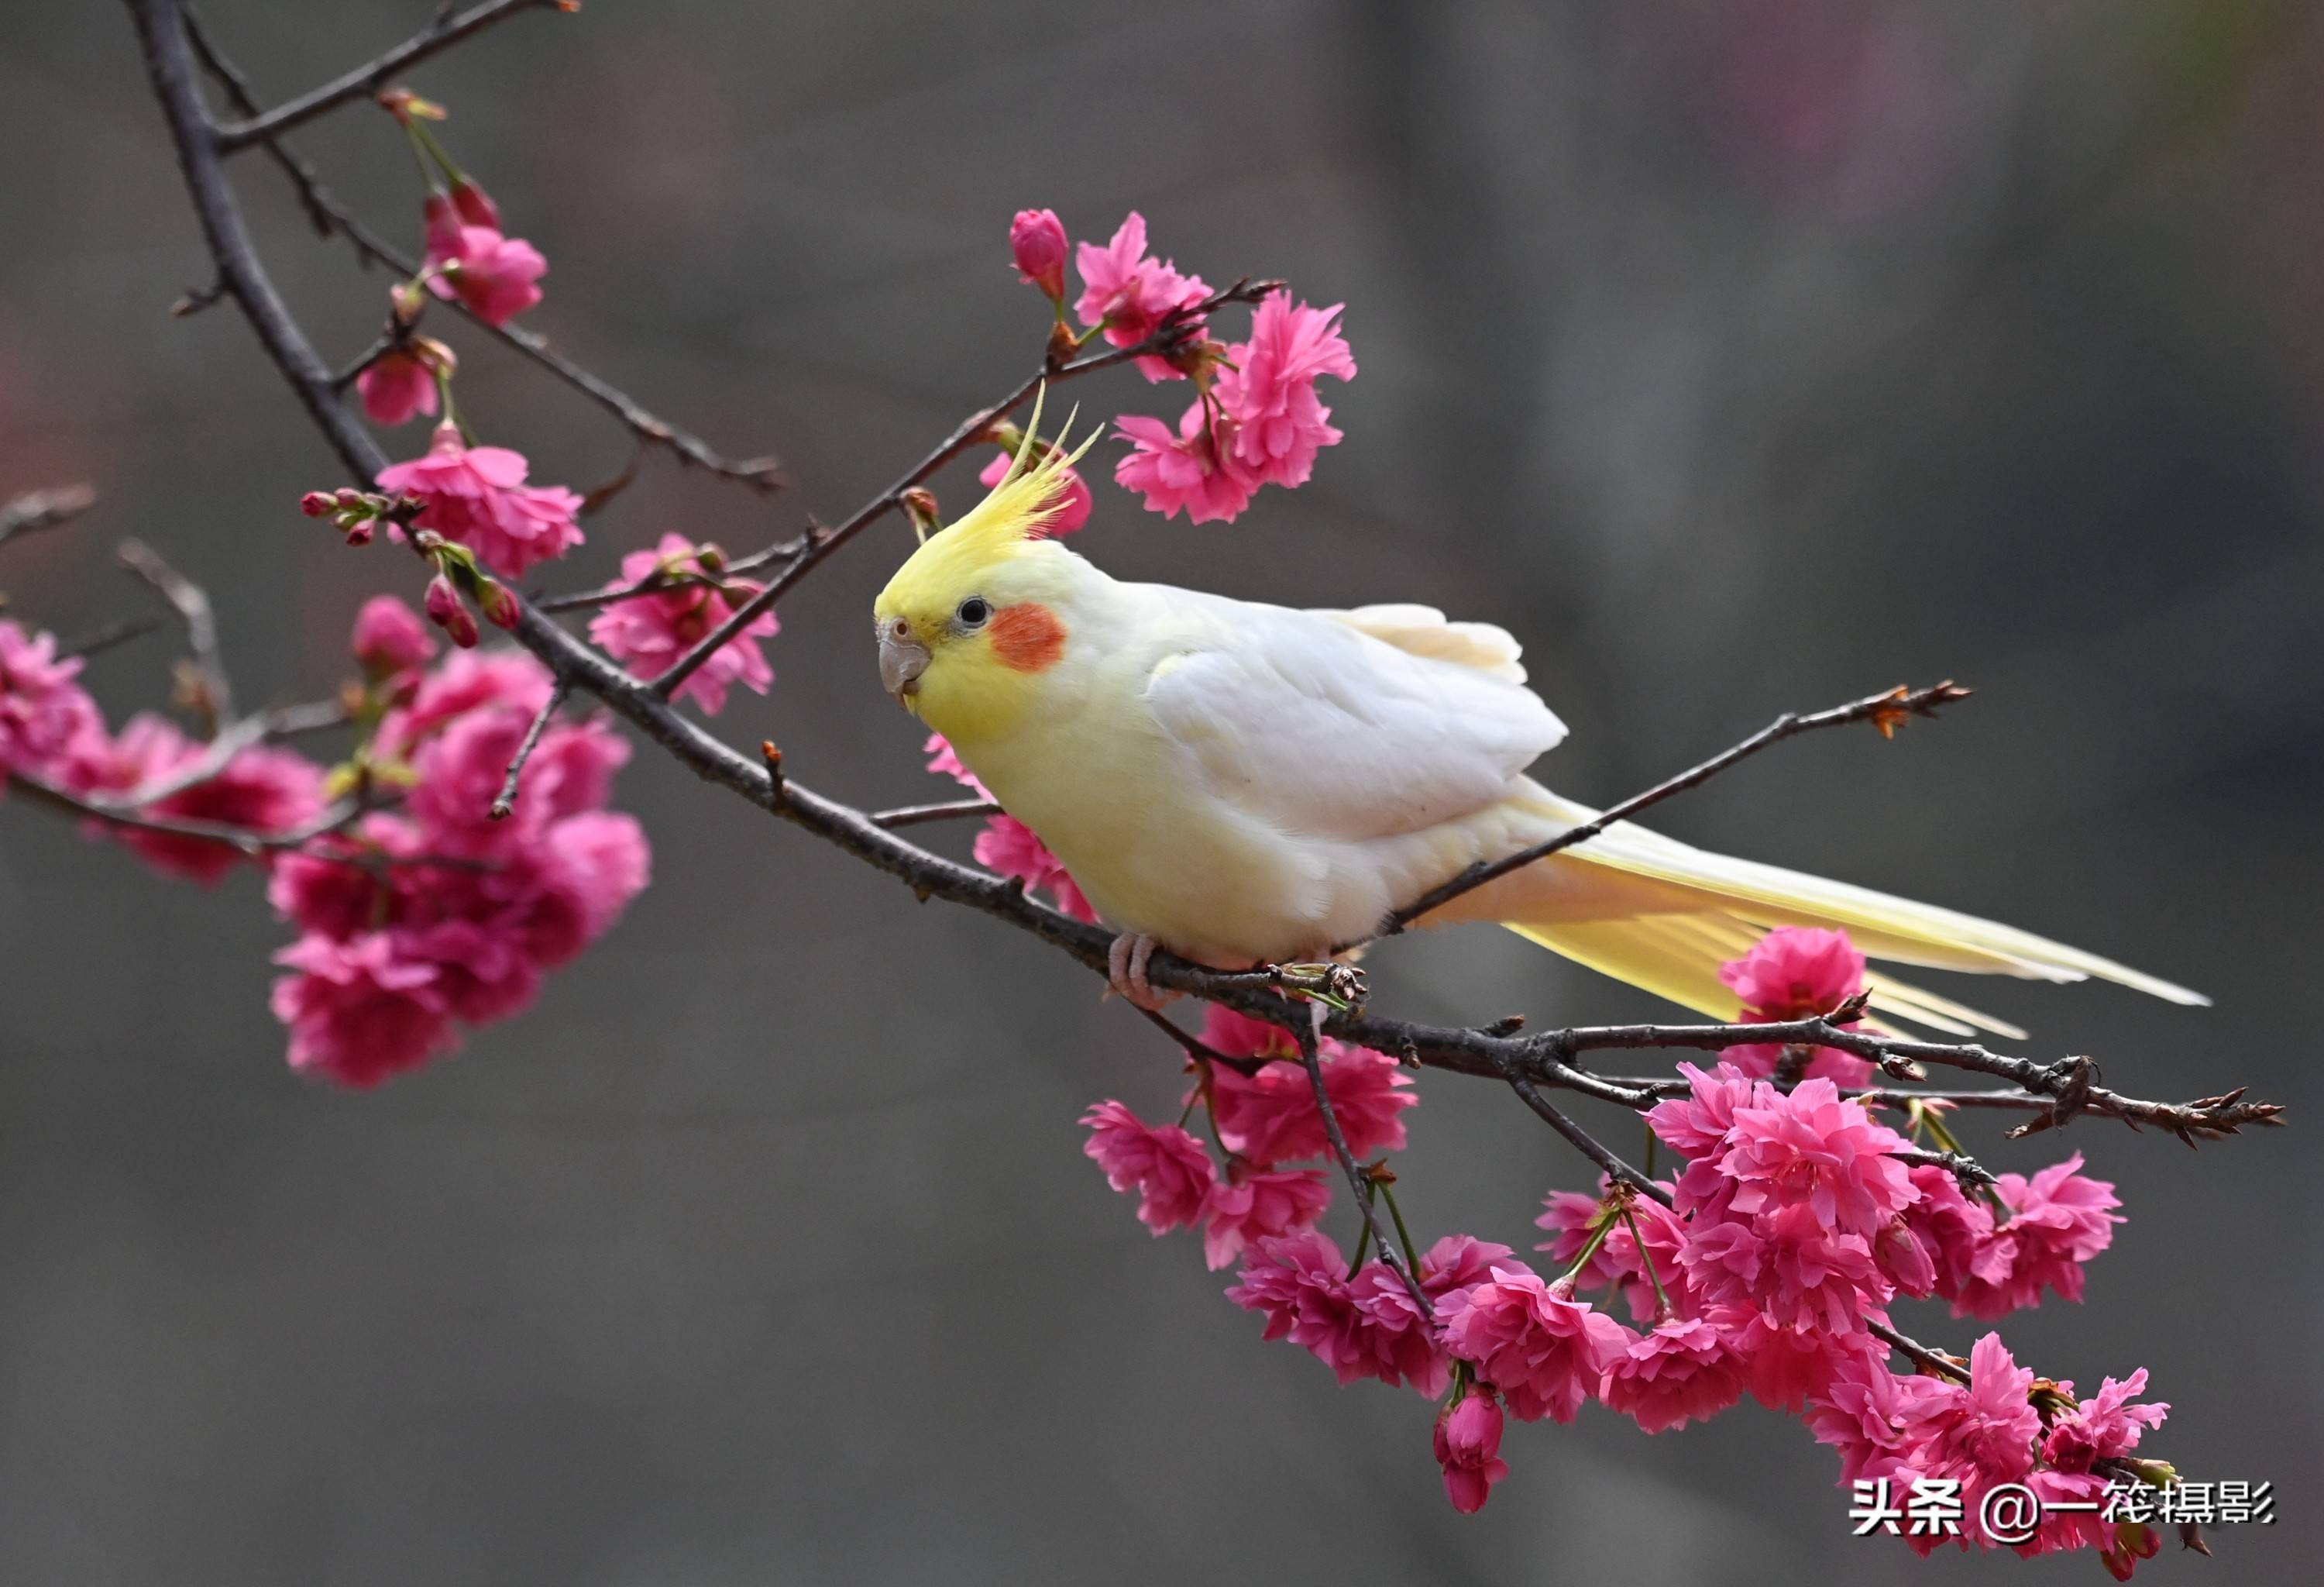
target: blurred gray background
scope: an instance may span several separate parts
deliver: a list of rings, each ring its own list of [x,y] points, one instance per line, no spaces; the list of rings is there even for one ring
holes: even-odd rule
[[[590,4],[579,17],[523,17],[409,78],[453,109],[446,137],[553,264],[531,327],[734,456],[779,450],[798,484],[771,503],[654,459],[554,584],[586,585],[668,530],[745,549],[844,514],[1038,356],[1042,307],[1005,267],[1010,212],[1052,205],[1085,237],[1142,208],[1161,252],[1213,281],[1278,273],[1345,317],[1362,375],[1331,397],[1347,441],[1230,528],[1164,522],[1106,484],[1081,548],[1114,570],[1313,604],[1416,598],[1512,628],[1572,738],[1541,770],[1562,791],[1608,801],[1794,709],[1950,675],[1978,697],[1887,746],[1862,732],[1791,744],[1667,810],[1678,835],[2021,922],[2212,992],[2208,1013],[2103,988],[1977,985],[1977,996],[2134,1093],[2182,1097],[2250,1081],[2301,1126],[2202,1150],[2096,1122],[2016,1146],[1972,1123],[1988,1161],[2025,1170],[2079,1148],[2129,1204],[2082,1307],[2052,1304],[2006,1325],[2021,1360],[2084,1383],[2145,1363],[2175,1414],[2152,1445],[2194,1474],[2275,1481],[2285,1524],[2215,1533],[2216,1562],[2165,1555],[2154,1576],[2218,1584],[2314,1581],[2319,1435],[2313,1103],[2324,396],[2318,14],[2241,0],[1689,0],[1676,4]],[[622,784],[656,843],[656,885],[530,1016],[373,1095],[299,1081],[264,1002],[281,930],[251,873],[208,892],[167,882],[19,800],[0,807],[0,1582],[17,1583],[1497,1582],[2100,1580],[2095,1561],[1937,1560],[1849,1536],[1829,1453],[1756,1409],[1652,1441],[1605,1414],[1509,1432],[1510,1479],[1472,1520],[1443,1504],[1420,1400],[1332,1377],[1222,1300],[1192,1240],[1150,1241],[1081,1155],[1076,1114],[1102,1095],[1161,1112],[1177,1093],[1175,1055],[1067,961],[977,916],[931,906],[644,752]],[[0,491],[87,478],[106,500],[79,528],[10,546],[0,572],[15,610],[69,635],[141,606],[108,548],[143,535],[217,592],[240,687],[254,699],[327,694],[361,596],[414,582],[392,556],[346,552],[292,509],[335,466],[233,311],[166,316],[207,269],[119,5],[15,0],[0,23],[0,132],[13,236],[0,254]],[[876,685],[862,614],[909,541],[885,523],[786,604],[770,697],[739,697],[720,730],[780,739],[800,777],[867,804],[945,797]],[[1541,1192],[1586,1183],[1578,1160],[1503,1093],[1430,1074],[1401,1172],[1416,1224],[1528,1244]],[[1657,1006],[1498,933],[1478,930],[1375,955],[1380,1008],[1423,1020],[1606,1020]],[[431,0],[209,1],[207,22],[272,100],[322,80],[418,27]],[[618,427],[475,335],[458,332],[464,410],[552,481],[599,482],[629,455]],[[385,282],[312,236],[262,160],[235,167],[278,278],[335,360],[374,334]],[[417,184],[393,126],[357,106],[293,140],[391,235],[417,243]],[[159,697],[172,646],[152,639],[92,666],[110,712]],[[1099,411],[1179,410],[1126,372],[1074,392]],[[1961,1346],[1974,1329],[1921,1311],[1912,1331]]]

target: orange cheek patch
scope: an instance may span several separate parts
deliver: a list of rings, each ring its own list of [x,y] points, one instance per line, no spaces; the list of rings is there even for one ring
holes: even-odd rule
[[[1024,602],[999,609],[991,620],[990,630],[994,652],[1004,664],[1021,672],[1043,671],[1061,659],[1067,639],[1066,628],[1047,606],[1034,602]]]

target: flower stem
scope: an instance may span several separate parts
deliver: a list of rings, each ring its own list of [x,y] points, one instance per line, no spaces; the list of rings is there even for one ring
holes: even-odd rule
[[[1391,1188],[1385,1182],[1374,1181],[1376,1186],[1388,1206],[1409,1269],[1417,1277],[1421,1265],[1398,1204]]]
[[[1656,1300],[1655,1320],[1659,1322],[1674,1314],[1671,1302],[1660,1281],[1652,1259],[1636,1221],[1633,1209],[1626,1204],[1620,1210],[1619,1217],[1628,1226],[1641,1261],[1652,1286]]]

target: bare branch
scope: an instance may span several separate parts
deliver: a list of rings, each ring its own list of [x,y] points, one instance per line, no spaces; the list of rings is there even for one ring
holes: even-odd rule
[[[527,9],[573,9],[562,0],[487,0],[466,13],[453,17],[441,9],[428,29],[374,60],[277,108],[217,129],[217,140],[222,152],[230,154],[256,143],[267,142],[346,103],[376,93],[393,76],[508,16]]]
[[[1608,828],[1676,794],[1692,789],[1775,743],[1820,729],[1870,721],[1886,737],[1914,715],[1932,716],[1941,706],[1964,698],[1971,692],[1949,681],[1917,690],[1903,687],[1821,712],[1803,715],[1787,713],[1757,734],[1683,772],[1618,804],[1593,819],[1498,861],[1474,865],[1394,913],[1382,935],[1394,935],[1451,900],[1535,862],[1596,836]]]
[[[207,591],[171,566],[161,555],[140,540],[125,540],[115,550],[118,563],[150,586],[177,612],[186,630],[192,669],[197,709],[208,718],[215,736],[218,724],[230,722],[234,715],[231,682],[220,652],[214,611]]]
[[[17,536],[65,525],[88,511],[97,500],[96,490],[82,483],[21,494],[0,506],[0,546]]]
[[[890,830],[925,823],[1002,813],[997,801],[982,798],[969,798],[958,800],[894,807],[872,813],[868,818],[881,828]]]
[[[1525,1103],[1613,1180],[1622,1182],[1667,1205],[1673,1201],[1670,1193],[1618,1157],[1549,1102],[1525,1075],[1512,1068],[1508,1076],[1508,1084]]]
[[[507,770],[501,791],[487,811],[493,821],[506,819],[513,811],[522,772],[550,723],[566,698],[571,685],[560,677],[553,681],[549,693],[529,726]]]
[[[1868,1321],[1867,1326],[1871,1333],[1913,1361],[1927,1373],[1964,1384],[1969,1381],[1967,1364],[1960,1359],[1923,1345],[1889,1326],[1876,1321]]]
[[[1366,1172],[1353,1158],[1332,1103],[1321,1066],[1315,1029],[1307,1007],[1293,1003],[1276,1014],[1275,1020],[1287,1029],[1297,1044],[1332,1152],[1344,1173],[1379,1259],[1397,1276],[1424,1316],[1434,1316],[1434,1306],[1422,1287],[1417,1274],[1410,1270],[1399,1251],[1392,1247],[1379,1221]]]
[[[61,658],[88,658],[143,637],[163,627],[163,619],[151,615],[114,621],[60,642],[56,652]]]

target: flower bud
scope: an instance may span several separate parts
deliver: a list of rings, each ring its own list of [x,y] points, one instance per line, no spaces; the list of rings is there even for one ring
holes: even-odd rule
[[[904,492],[899,499],[918,532],[924,537],[940,528],[938,503],[934,494],[921,487],[914,487]]]
[[[1064,271],[1067,251],[1067,236],[1060,220],[1052,210],[1018,211],[1010,226],[1010,239],[1013,261],[1022,281],[1038,287],[1053,303],[1061,303],[1064,294]]]
[[[365,671],[377,678],[424,665],[435,650],[419,617],[402,600],[385,595],[372,597],[358,612],[352,636],[352,651]]]
[[[361,548],[368,545],[374,538],[377,521],[374,518],[364,517],[347,521],[344,526],[346,544],[351,548]]]
[[[338,504],[334,495],[319,491],[310,491],[301,495],[300,510],[304,515],[314,518],[321,518],[333,515]]]
[[[452,203],[462,219],[466,225],[487,227],[498,231],[502,229],[501,217],[496,205],[482,189],[465,176],[454,182],[451,191]]]
[[[513,594],[506,586],[481,574],[475,580],[475,592],[477,604],[486,618],[503,630],[513,631],[521,619],[521,607]]]
[[[428,617],[445,631],[455,645],[464,649],[475,647],[480,641],[481,632],[475,617],[462,602],[448,577],[439,572],[430,582],[426,591],[425,606]]]

